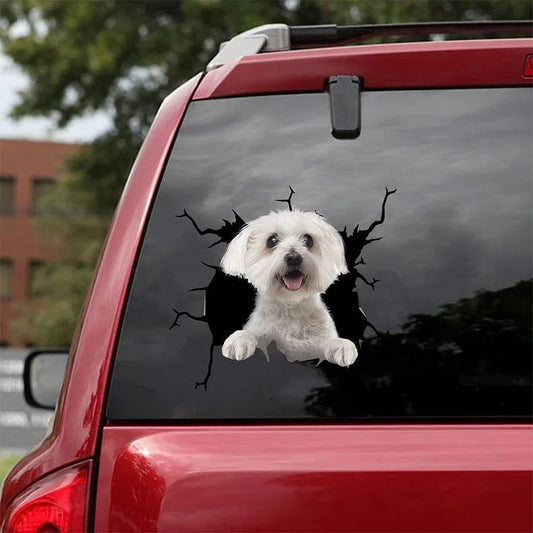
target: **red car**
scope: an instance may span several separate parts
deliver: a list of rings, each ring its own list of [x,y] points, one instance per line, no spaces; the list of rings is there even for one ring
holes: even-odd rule
[[[358,40],[382,34],[516,33],[531,35],[531,22],[359,27],[289,27],[277,24],[258,28],[231,39],[205,70],[172,93],[161,106],[133,168],[114,219],[70,353],[53,426],[45,440],[13,469],[4,483],[1,502],[2,531],[210,531],[405,531],[532,531],[533,463],[531,326],[532,290],[532,125],[533,39],[523,37],[354,45]],[[262,289],[249,281],[250,257],[243,255],[243,275],[233,275],[220,265],[226,250],[255,220],[277,210],[329,222],[345,252],[334,283],[313,300],[324,310],[336,336],[359,355],[353,363],[302,349],[294,361],[285,348],[287,330],[315,322],[294,317],[288,305],[284,326],[271,333],[276,340],[246,358],[223,348],[233,333],[247,331]],[[329,258],[329,243],[306,222],[291,247],[298,272],[259,271],[280,295],[311,289],[314,272],[304,270],[310,256],[319,271]],[[26,395],[34,405],[54,404],[54,367],[65,360],[60,354],[34,354],[26,363]],[[289,231],[283,222],[261,237],[251,237],[258,255],[270,265]],[[273,297],[273,314],[282,307]],[[269,328],[268,313],[259,326]]]

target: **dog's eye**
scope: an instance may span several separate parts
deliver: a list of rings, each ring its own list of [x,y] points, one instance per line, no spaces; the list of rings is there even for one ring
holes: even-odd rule
[[[303,240],[304,244],[307,248],[311,248],[313,245],[314,244],[313,239],[310,235],[306,234],[304,235],[303,236]]]
[[[279,243],[279,239],[277,235],[275,234],[273,235],[271,235],[267,240],[266,244],[267,248],[271,249],[273,248]]]

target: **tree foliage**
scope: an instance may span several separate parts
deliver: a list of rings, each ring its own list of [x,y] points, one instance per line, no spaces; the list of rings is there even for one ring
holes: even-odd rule
[[[533,17],[530,0],[347,0],[334,2],[327,0],[111,0],[97,2],[86,0],[3,0],[0,15],[0,36],[4,52],[14,60],[29,77],[29,84],[12,112],[13,117],[44,116],[53,118],[60,129],[73,119],[97,111],[105,111],[112,120],[112,127],[68,162],[69,179],[61,181],[60,192],[55,198],[54,216],[48,217],[44,227],[63,236],[63,259],[50,267],[43,311],[33,312],[19,328],[31,342],[68,344],[79,307],[108,222],[136,154],[160,103],[171,91],[204,67],[215,54],[221,42],[246,29],[269,22],[282,22],[290,24],[345,23],[372,23],[480,19],[521,19]]]
[[[458,416],[486,414],[492,416],[507,414],[531,416],[532,358],[532,318],[531,299],[533,280],[529,279],[497,291],[481,290],[470,297],[440,306],[435,314],[413,314],[402,324],[398,333],[379,334],[364,341],[364,356],[347,370],[334,365],[324,365],[322,369],[328,384],[315,388],[305,401],[308,412],[313,415],[342,417],[351,416]]]

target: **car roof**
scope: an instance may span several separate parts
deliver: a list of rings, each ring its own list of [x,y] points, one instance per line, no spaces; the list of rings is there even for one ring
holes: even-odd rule
[[[526,75],[525,66],[531,55],[533,39],[527,38],[453,41],[433,41],[319,48],[249,55],[238,58],[205,74],[194,96],[194,100],[251,95],[325,91],[325,81],[331,76],[344,75],[358,76],[362,81],[364,90],[490,87],[531,86],[533,78]]]

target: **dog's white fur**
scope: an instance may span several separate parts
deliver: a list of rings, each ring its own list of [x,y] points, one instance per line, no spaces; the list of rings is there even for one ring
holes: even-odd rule
[[[315,359],[326,360],[341,366],[348,366],[354,362],[358,354],[355,344],[351,340],[339,338],[333,321],[320,296],[341,274],[347,272],[343,241],[340,235],[324,218],[312,212],[290,211],[279,211],[260,217],[247,224],[230,243],[221,263],[222,270],[227,274],[246,278],[257,290],[255,308],[242,330],[235,331],[223,342],[222,353],[225,357],[236,360],[243,360],[251,356],[258,347],[268,356],[267,348],[271,341],[275,341],[279,350],[291,361]],[[296,274],[288,262],[288,253],[300,260]],[[290,270],[299,279],[293,284],[284,278]],[[271,236],[277,236],[277,244],[272,248],[266,244]],[[308,236],[313,240],[310,247]]]

